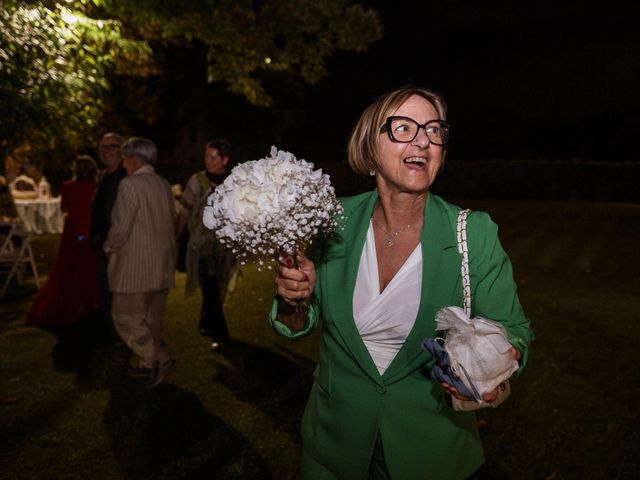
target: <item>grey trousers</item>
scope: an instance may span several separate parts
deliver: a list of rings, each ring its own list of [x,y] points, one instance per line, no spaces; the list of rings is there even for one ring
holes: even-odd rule
[[[140,358],[140,366],[153,367],[157,362],[163,363],[169,360],[169,356],[162,345],[161,332],[164,309],[167,300],[169,289],[166,290],[136,293],[123,293],[113,292],[111,313],[115,328],[118,334],[129,348]]]

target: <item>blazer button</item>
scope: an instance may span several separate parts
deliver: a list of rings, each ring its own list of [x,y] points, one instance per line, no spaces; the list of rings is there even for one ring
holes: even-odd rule
[[[377,392],[381,394],[385,394],[387,389],[386,388],[384,385],[381,385],[377,384],[376,387]]]

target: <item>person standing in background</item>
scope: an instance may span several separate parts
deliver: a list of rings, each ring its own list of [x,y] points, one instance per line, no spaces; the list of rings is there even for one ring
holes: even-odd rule
[[[36,297],[26,319],[27,325],[50,329],[70,327],[84,318],[91,317],[91,322],[99,305],[98,278],[96,268],[96,256],[88,240],[88,233],[91,211],[91,201],[96,188],[95,180],[97,168],[93,159],[86,155],[80,155],[74,160],[72,170],[74,175],[73,179],[63,182],[61,189],[61,207],[66,214],[63,233],[58,252],[54,264],[45,284]]]
[[[223,309],[223,303],[228,287],[237,271],[237,267],[233,255],[220,244],[202,224],[203,211],[208,197],[218,185],[222,183],[228,174],[227,169],[230,160],[231,146],[226,139],[215,139],[208,142],[205,149],[204,160],[205,169],[192,175],[188,182],[180,201],[180,208],[176,230],[176,235],[179,239],[185,227],[188,226],[189,234],[186,257],[186,266],[187,276],[186,293],[195,291],[199,282],[203,298],[199,323],[200,332],[212,338],[211,350],[220,350],[229,336]]]
[[[91,223],[89,231],[90,242],[96,254],[98,279],[100,292],[100,318],[112,340],[116,342],[119,338],[115,330],[111,316],[111,295],[107,275],[107,260],[103,250],[103,246],[108,234],[111,223],[111,212],[115,203],[119,185],[122,179],[126,177],[126,172],[122,164],[120,148],[124,140],[122,136],[116,133],[105,133],[99,143],[99,154],[101,162],[105,167],[100,176],[92,207]]]
[[[149,389],[159,385],[168,373],[174,369],[175,363],[168,355],[161,338],[161,332],[164,309],[170,288],[174,287],[174,279],[177,249],[174,232],[175,224],[175,206],[172,192],[168,182],[156,173],[153,166],[157,159],[157,148],[152,141],[139,137],[132,137],[122,144],[123,164],[128,176],[121,180],[111,218],[111,227],[103,247],[108,260],[107,272],[112,293],[112,316],[115,328],[124,342],[139,358],[138,366],[128,369],[128,376],[146,380],[145,387]]]

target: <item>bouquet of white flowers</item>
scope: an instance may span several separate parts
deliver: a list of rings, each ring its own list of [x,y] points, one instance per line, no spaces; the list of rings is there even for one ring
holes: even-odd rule
[[[301,159],[297,160],[293,154],[272,147],[268,157],[243,163],[233,168],[230,174],[209,197],[203,215],[203,224],[213,231],[221,243],[231,249],[242,265],[251,260],[269,268],[274,260],[285,255],[294,255],[297,248],[304,249],[317,234],[330,232],[336,228],[338,219],[342,212],[342,207],[338,202],[327,174],[323,174],[321,169],[314,170],[314,165]]]

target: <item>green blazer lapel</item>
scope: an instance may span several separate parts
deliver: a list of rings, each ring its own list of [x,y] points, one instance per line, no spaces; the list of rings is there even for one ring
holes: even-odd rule
[[[462,293],[460,283],[460,256],[457,251],[455,231],[455,222],[441,199],[430,193],[427,200],[423,230],[421,235],[422,261],[423,267],[420,305],[415,323],[404,344],[383,376],[385,383],[391,383],[405,376],[426,363],[430,357],[421,347],[423,339],[435,337],[435,313],[444,306],[460,304]]]
[[[343,229],[337,232],[337,242],[332,242],[327,257],[347,258],[343,261],[327,261],[325,281],[322,287],[327,293],[326,298],[331,299],[323,308],[329,311],[328,317],[332,319],[346,347],[362,368],[376,383],[382,383],[381,377],[361,337],[353,319],[353,296],[359,264],[366,238],[370,220],[375,203],[378,197],[376,189],[364,201],[353,210],[346,211],[347,218]]]

